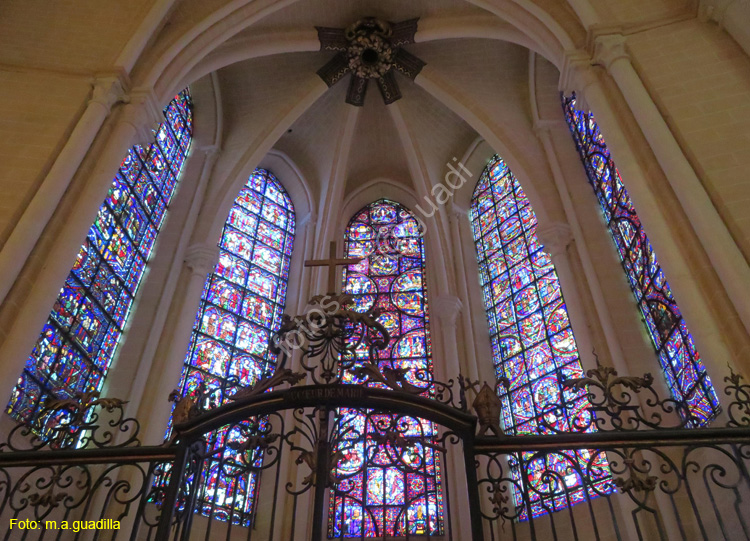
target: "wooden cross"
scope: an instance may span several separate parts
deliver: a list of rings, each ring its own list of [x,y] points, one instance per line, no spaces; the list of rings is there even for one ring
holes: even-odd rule
[[[335,295],[336,291],[336,267],[338,266],[356,264],[360,262],[363,258],[336,259],[336,242],[332,241],[330,244],[329,253],[329,259],[325,260],[309,260],[304,263],[304,267],[328,267],[328,295]]]

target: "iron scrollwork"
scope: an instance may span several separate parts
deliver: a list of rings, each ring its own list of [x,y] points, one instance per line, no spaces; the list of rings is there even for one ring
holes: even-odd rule
[[[366,348],[370,358],[375,358],[374,353],[385,348],[389,340],[388,332],[382,324],[377,321],[378,312],[375,308],[363,313],[357,312],[348,308],[352,302],[352,298],[346,294],[314,296],[310,303],[310,309],[306,314],[293,317],[285,315],[281,327],[270,340],[270,351],[278,356],[277,371],[285,369],[294,351],[299,350],[303,354],[299,365],[315,384],[343,383],[346,371],[351,370],[356,365],[357,349]],[[375,373],[379,372],[375,366]]]
[[[725,390],[725,394],[732,398],[727,411],[729,418],[727,426],[734,427],[750,427],[750,384],[743,383],[743,377],[735,372],[730,365],[730,375],[723,379],[728,384]]]
[[[74,447],[80,448],[93,447],[100,448],[139,445],[138,434],[140,426],[136,419],[125,417],[124,407],[127,401],[115,398],[100,398],[98,392],[77,393],[73,398],[63,399],[49,398],[33,424],[18,424],[9,432],[6,442],[0,444],[0,452],[40,450],[44,448],[59,449]]]
[[[547,438],[558,438],[559,442],[554,449],[537,436],[516,436],[512,438],[487,438],[475,456],[479,470],[478,487],[483,495],[482,514],[485,529],[515,529],[519,523],[530,522],[530,529],[540,517],[559,536],[582,527],[589,528],[592,538],[600,539],[605,531],[614,530],[619,538],[627,537],[628,528],[615,511],[613,498],[619,493],[626,495],[628,503],[622,503],[637,532],[652,531],[655,537],[668,537],[667,516],[685,538],[749,538],[745,498],[750,491],[750,434],[749,430],[750,389],[741,376],[730,369],[725,392],[733,401],[727,406],[726,428],[711,427],[711,437],[700,438],[705,429],[685,429],[689,419],[686,407],[672,399],[661,399],[653,388],[653,379],[647,374],[642,377],[620,377],[614,369],[597,363],[597,368],[587,371],[586,377],[563,381],[565,388],[585,390],[591,405],[577,424],[578,433],[564,435],[549,428]],[[569,404],[564,403],[546,410],[544,415],[557,415]],[[600,432],[617,432],[617,439],[600,437]],[[561,509],[569,509],[566,520],[557,517]],[[572,509],[576,503],[584,504],[588,511]]]
[[[562,388],[579,391],[585,390],[589,406],[580,415],[571,415],[573,427],[576,432],[601,431],[617,431],[666,428],[683,429],[688,427],[693,420],[690,410],[685,403],[672,398],[661,398],[653,387],[654,379],[649,372],[640,377],[620,376],[614,368],[601,365],[597,357],[597,368],[587,370],[585,377],[568,379],[561,381]],[[565,410],[572,411],[577,403],[577,399],[564,399],[562,403],[553,405],[545,411],[546,416],[553,418],[563,414]],[[550,422],[544,426],[552,432],[559,432]]]
[[[510,388],[506,379],[494,386],[459,375],[446,383],[437,381],[426,371],[409,371],[376,359],[390,339],[375,310],[361,313],[350,310],[348,295],[315,296],[306,315],[287,317],[270,344],[278,359],[273,372],[243,390],[234,379],[218,390],[202,386],[185,398],[173,392],[175,436],[162,446],[142,447],[138,439],[138,422],[125,417],[123,400],[101,398],[95,392],[47,403],[38,425],[12,429],[9,441],[0,445],[0,459],[18,459],[23,466],[0,466],[0,506],[9,512],[42,520],[52,516],[125,518],[136,509],[133,527],[181,535],[190,530],[196,511],[241,527],[253,526],[259,498],[257,491],[249,501],[241,490],[262,473],[276,470],[276,484],[269,490],[275,503],[284,493],[296,503],[303,494],[313,495],[318,522],[324,522],[320,493],[358,503],[367,510],[360,483],[370,462],[416,475],[427,453],[442,461],[450,444],[464,444],[470,495],[486,528],[516,529],[541,517],[556,531],[569,527],[585,513],[594,539],[608,527],[624,538],[628,535],[612,504],[621,493],[637,529],[653,529],[657,537],[666,535],[665,512],[686,523],[684,537],[702,531],[741,532],[746,535],[743,494],[750,493],[750,385],[731,370],[724,393],[732,399],[726,409],[725,428],[689,429],[689,409],[673,399],[660,399],[651,376],[627,377],[599,363],[582,377],[561,381],[565,396],[585,394],[589,405],[573,417],[574,432],[562,433],[546,425],[544,434],[511,436],[502,432],[500,386]],[[463,420],[453,429],[418,419],[407,412],[374,407],[362,391],[363,403],[352,406],[350,394],[330,392],[322,404],[295,405],[295,397],[308,401],[312,391],[340,390],[345,383],[392,395],[393,403],[431,404],[435,411]],[[226,479],[221,499],[208,501],[201,481],[218,472]],[[75,448],[87,450],[98,464],[82,464],[50,457]],[[581,401],[565,400],[542,411],[542,420],[565,414]],[[285,457],[300,468],[296,482],[278,477]],[[274,411],[253,409],[268,392],[281,405]],[[568,509],[568,522],[560,525],[562,509]],[[717,437],[699,439],[706,429]],[[29,451],[42,453],[37,464]],[[589,511],[572,510],[578,504]],[[400,513],[408,514],[408,501]],[[126,454],[138,452],[141,460]],[[96,510],[93,502],[105,502]]]

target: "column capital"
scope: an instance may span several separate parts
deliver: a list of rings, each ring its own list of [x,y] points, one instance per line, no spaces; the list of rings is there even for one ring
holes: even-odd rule
[[[541,138],[545,134],[550,134],[553,127],[560,126],[566,126],[565,121],[561,119],[557,120],[547,119],[535,119],[532,128],[534,133],[537,138]]]
[[[308,227],[314,227],[317,221],[317,214],[313,211],[311,211],[306,214],[298,219],[296,223],[299,228],[303,226]]]
[[[87,104],[98,104],[104,107],[108,114],[116,103],[127,102],[127,92],[130,86],[130,81],[125,71],[118,72],[104,73],[98,74],[91,80],[92,90],[92,95]]]
[[[554,258],[564,253],[567,248],[573,239],[570,227],[566,224],[561,222],[553,222],[548,224],[537,226],[536,233],[540,241],[544,246],[545,250]]]
[[[202,152],[204,156],[205,160],[204,170],[209,175],[214,165],[221,155],[222,149],[217,145],[207,145],[197,148],[198,152]]]
[[[469,210],[465,209],[458,205],[453,201],[451,201],[448,214],[450,220],[455,220],[458,224],[463,219],[468,219]]]
[[[188,268],[195,274],[206,276],[213,271],[218,259],[219,251],[218,245],[195,244],[188,247],[185,253],[184,261]]]
[[[458,297],[451,295],[443,295],[436,298],[430,303],[433,309],[433,313],[436,314],[441,323],[449,327],[455,327],[458,314],[460,313],[464,305]]]
[[[197,150],[204,153],[207,158],[211,158],[215,159],[219,157],[221,153],[221,149],[219,145],[214,144],[199,146]]]
[[[583,48],[565,51],[558,89],[567,97],[575,92],[579,109],[588,110],[585,100],[586,89],[590,86],[599,83],[593,67],[591,57]]]
[[[712,20],[718,23],[721,28],[723,25],[723,20],[727,10],[725,4],[725,8],[717,11],[715,5],[707,0],[698,0],[698,19],[704,23]],[[730,1],[727,5],[732,3]]]
[[[130,91],[124,100],[127,104],[123,112],[120,122],[131,125],[135,131],[135,144],[140,144],[147,145],[152,143],[154,139],[153,132],[164,119],[162,112],[162,108],[160,107],[153,88],[147,87],[140,87]]]
[[[600,35],[595,38],[593,45],[593,64],[603,66],[609,72],[613,63],[619,60],[625,60],[630,62],[630,56],[627,50],[626,39],[622,34],[609,34],[607,35]]]

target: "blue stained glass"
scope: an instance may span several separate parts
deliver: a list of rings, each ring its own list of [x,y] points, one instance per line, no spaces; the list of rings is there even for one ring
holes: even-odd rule
[[[685,404],[690,414],[687,425],[693,427],[708,425],[721,411],[715,391],[667,281],[609,151],[593,115],[576,109],[575,97],[563,98],[565,115],[592,187],[598,199],[630,284],[658,357],[668,385],[675,399]]]
[[[428,421],[406,416],[397,417],[405,438],[415,438],[414,446],[401,449],[388,443],[378,444],[373,437],[396,418],[357,410],[340,410],[336,427],[345,435],[339,447],[345,459],[338,463],[336,486],[330,496],[328,537],[386,537],[443,534],[444,507],[441,484],[441,458],[438,452],[419,443],[416,438],[424,437],[428,440],[437,435],[437,427]],[[432,372],[428,308],[426,298],[424,245],[418,223],[410,212],[398,203],[380,199],[356,213],[346,231],[346,257],[364,257],[360,263],[347,267],[344,276],[344,292],[352,296],[355,310],[362,312],[376,306],[381,310],[378,320],[388,329],[391,339],[387,348],[377,356],[380,368],[405,369],[405,381],[417,387],[425,387],[423,376]],[[365,347],[355,353],[357,358],[367,360],[369,353]],[[348,375],[348,383],[357,383],[352,375]]]
[[[289,196],[273,174],[263,169],[256,169],[237,197],[221,234],[219,261],[206,281],[179,388],[182,396],[196,394],[201,382],[209,389],[209,407],[219,406],[240,388],[249,387],[272,371],[275,359],[268,349],[270,333],[279,329],[285,301],[286,285],[293,242],[294,209]],[[247,473],[246,458],[235,456],[230,448],[225,448],[223,458],[212,458],[204,467],[202,484],[198,496],[198,508],[206,515],[244,525],[250,525],[255,500],[257,473]],[[224,428],[209,435],[209,447],[222,448],[227,437],[234,437]],[[250,452],[258,466],[262,458],[262,452]],[[263,419],[255,421],[256,429],[265,427]],[[239,425],[251,431],[250,421]],[[242,475],[232,474],[232,469],[243,470]],[[285,249],[274,250],[274,245]]]
[[[11,396],[7,412],[17,420],[32,424],[48,397],[64,398],[72,396],[75,392],[100,390],[119,341],[165,211],[188,151],[192,137],[192,107],[189,93],[185,89],[173,99],[164,111],[166,120],[156,130],[155,143],[145,147],[137,145],[131,148],[124,159],[53,308]],[[156,143],[170,138],[184,142],[165,158]],[[155,163],[173,179],[168,186],[148,175]]]
[[[500,388],[499,393],[504,405],[502,419],[507,434],[538,434],[576,430],[569,411],[552,413],[548,410],[563,402],[560,382],[571,377],[580,377],[583,371],[554,266],[536,237],[536,217],[518,181],[500,157],[494,156],[484,170],[473,195],[470,211],[470,218],[478,255],[481,285],[489,322],[496,375],[508,378],[510,392]],[[610,472],[602,454],[589,465],[590,451],[583,450],[559,454],[548,454],[544,460],[528,463],[531,453],[521,453],[508,457],[514,477],[524,486],[529,506],[524,505],[522,495],[515,492],[516,505],[524,507],[520,518],[538,515],[565,508],[564,487],[572,501],[581,501],[612,489]],[[575,411],[588,406],[585,391],[566,392],[566,406]],[[565,487],[545,486],[544,468],[551,471],[565,472]],[[570,469],[585,471],[592,466],[590,478],[593,488],[583,488],[580,477],[569,473]],[[572,460],[572,466],[564,465]]]

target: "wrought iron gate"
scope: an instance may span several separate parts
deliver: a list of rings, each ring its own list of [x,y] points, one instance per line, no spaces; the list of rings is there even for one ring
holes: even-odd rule
[[[355,480],[366,466],[364,459],[352,462],[350,450],[366,439],[361,449],[385,449],[379,459],[385,468],[416,473],[419,454],[429,452],[443,469],[441,486],[416,488],[415,497],[443,502],[443,516],[430,503],[425,517],[410,513],[408,501],[392,513],[398,539],[415,539],[429,534],[446,539],[749,539],[750,388],[735,374],[726,380],[730,408],[712,428],[686,429],[691,416],[685,405],[658,397],[649,378],[620,377],[610,368],[599,366],[580,379],[564,382],[569,389],[587,392],[589,408],[576,412],[577,432],[556,433],[554,419],[581,402],[572,398],[545,411],[546,433],[532,436],[505,436],[499,426],[500,404],[494,388],[461,378],[439,383],[429,373],[371,362],[388,342],[388,334],[373,314],[349,311],[345,295],[312,299],[319,309],[286,321],[271,345],[279,360],[275,372],[249,388],[199,389],[192,396],[176,397],[173,432],[163,446],[142,446],[138,439],[138,421],[123,418],[123,401],[88,395],[50,403],[34,427],[18,426],[0,447],[0,532],[4,539],[128,539],[132,540],[365,538],[365,529],[354,522],[373,522],[378,539],[390,539],[372,517],[337,514],[337,502],[351,501],[366,505]],[[231,403],[205,410],[215,392],[232,395]],[[206,479],[222,478],[211,486]]]

